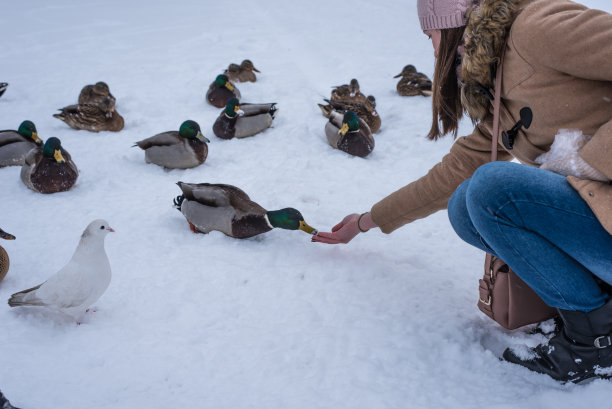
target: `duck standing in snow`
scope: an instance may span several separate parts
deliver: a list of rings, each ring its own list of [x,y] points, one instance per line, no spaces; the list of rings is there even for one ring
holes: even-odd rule
[[[374,149],[375,143],[368,125],[352,111],[347,111],[343,114],[336,111],[332,111],[326,124],[325,131],[329,144],[333,147],[355,156],[364,157],[368,156]]]
[[[70,154],[62,148],[61,141],[57,138],[51,136],[46,142],[42,148],[38,147],[31,150],[27,155],[21,170],[21,178],[23,182],[28,188],[41,193],[54,193],[70,190],[76,182],[78,177],[78,171],[76,166],[72,160]]]
[[[208,151],[207,143],[211,142],[201,133],[200,125],[196,122],[191,120],[187,120],[182,123],[178,131],[169,131],[158,134],[146,139],[136,142],[136,145],[145,151],[145,159],[146,163],[153,163],[166,168],[171,169],[177,168],[180,169],[192,168],[204,163],[207,157]]]
[[[0,82],[0,96],[2,96],[5,92],[9,84],[4,82]]]
[[[29,151],[34,148],[42,145],[42,141],[38,136],[36,127],[32,121],[27,120],[22,122],[17,130],[6,130],[0,131],[0,167],[11,166],[22,166]]]
[[[53,114],[54,117],[63,121],[74,129],[94,132],[107,131],[118,132],[122,130],[124,126],[124,119],[114,108],[114,103],[109,97],[105,97],[101,103],[91,104],[90,103],[70,105],[60,109],[60,113]]]
[[[0,245],[0,281],[2,281],[5,277],[8,272],[10,264],[10,260],[8,254],[4,248]],[[15,240],[15,236],[8,233],[1,229],[0,230],[0,238],[7,240]]]
[[[77,247],[70,261],[60,270],[44,282],[36,286],[12,295],[8,301],[9,306],[13,307],[24,306],[39,306],[61,311],[78,319],[89,307],[99,299],[109,286],[111,278],[111,267],[104,246],[104,240],[107,234],[114,231],[105,220],[99,219],[91,222],[84,231]]]
[[[223,139],[242,138],[254,135],[270,127],[278,110],[275,106],[275,103],[257,104],[240,104],[237,98],[231,98],[227,103],[224,110],[219,116],[213,125],[213,131],[216,136]]]
[[[407,65],[403,68],[402,72],[394,77],[395,78],[401,77],[396,87],[398,93],[403,96],[414,96],[418,95],[427,96],[432,96],[432,82],[425,74],[418,72],[413,65]]]
[[[245,58],[240,65],[231,63],[228,68],[225,70],[224,75],[226,75],[230,81],[239,82],[255,82],[257,78],[254,72],[260,73],[260,71],[255,68],[251,60]]]
[[[223,108],[231,98],[235,98],[240,99],[241,97],[240,91],[232,84],[226,75],[220,73],[210,85],[206,95],[206,100],[212,105],[218,108]]]
[[[326,99],[327,105],[318,104],[324,116],[328,119],[333,110],[343,113],[350,110],[356,113],[358,117],[364,120],[368,125],[372,133],[377,133],[381,126],[381,119],[375,108],[376,104],[375,98],[371,95],[366,98],[366,102],[352,101],[333,101]]]
[[[106,111],[106,115],[110,118],[115,110],[116,98],[111,94],[110,89],[107,83],[101,81],[91,85],[86,85],[80,92],[78,100],[78,104],[98,104]]]
[[[241,239],[251,237],[278,228],[293,230],[301,230],[309,234],[316,234],[316,230],[307,224],[299,211],[293,208],[288,208],[272,211],[268,211],[250,199],[246,193],[237,187],[231,185],[202,183],[197,184],[177,182],[183,193],[174,200],[175,207],[186,217],[192,232],[208,233],[213,230],[220,231],[231,237]]]

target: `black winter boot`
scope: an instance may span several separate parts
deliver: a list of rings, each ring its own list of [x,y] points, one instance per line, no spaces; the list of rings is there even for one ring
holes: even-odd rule
[[[557,380],[565,382],[569,381],[577,383],[593,377],[606,378],[612,377],[612,297],[601,307],[588,313],[579,311],[558,310],[563,322],[563,329],[546,343],[530,349],[530,357],[520,356],[509,348],[504,351],[503,356],[505,360],[525,367],[533,371],[546,374]]]

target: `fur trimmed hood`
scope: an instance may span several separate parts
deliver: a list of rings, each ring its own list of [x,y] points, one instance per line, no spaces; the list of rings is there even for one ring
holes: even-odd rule
[[[522,0],[480,0],[480,2],[468,12],[464,38],[461,74],[463,85],[461,91],[461,100],[463,108],[474,122],[480,121],[488,114],[491,103],[485,90],[493,90],[496,65],[499,61],[509,30],[516,17],[518,5]]]

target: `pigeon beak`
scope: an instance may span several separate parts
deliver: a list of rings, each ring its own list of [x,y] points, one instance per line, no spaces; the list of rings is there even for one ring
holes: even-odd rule
[[[115,230],[109,226],[107,229],[109,232],[115,232]]]

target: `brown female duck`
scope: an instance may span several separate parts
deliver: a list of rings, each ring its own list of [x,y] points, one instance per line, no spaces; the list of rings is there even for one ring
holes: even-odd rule
[[[401,78],[396,87],[398,93],[403,96],[414,96],[418,95],[427,96],[432,96],[432,82],[425,74],[418,72],[413,65],[407,65],[403,68],[402,72],[394,77],[395,78],[401,77]]]
[[[105,97],[102,103],[98,104],[81,104],[71,105],[60,109],[61,112],[52,116],[62,120],[72,128],[79,130],[85,130],[93,132],[108,131],[117,132],[122,130],[124,126],[124,118],[110,106],[114,104],[109,97]]]
[[[225,70],[224,75],[226,75],[230,81],[239,82],[254,82],[257,80],[256,76],[254,72],[260,73],[260,71],[255,68],[253,64],[250,59],[244,59],[240,65],[231,63],[228,68]]]

